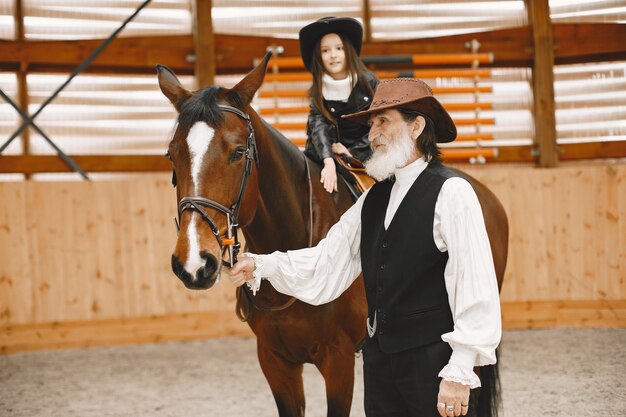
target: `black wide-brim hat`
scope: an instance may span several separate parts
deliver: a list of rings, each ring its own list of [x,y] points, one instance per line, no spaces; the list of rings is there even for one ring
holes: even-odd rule
[[[324,17],[302,28],[299,33],[301,57],[307,70],[311,72],[311,64],[314,47],[317,41],[327,34],[332,33],[336,33],[345,36],[353,45],[358,55],[360,54],[362,43],[363,29],[360,23],[354,18],[350,18]]]

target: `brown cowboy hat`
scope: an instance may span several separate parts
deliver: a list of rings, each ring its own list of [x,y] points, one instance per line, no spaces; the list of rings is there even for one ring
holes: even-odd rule
[[[300,49],[303,62],[307,70],[311,71],[312,54],[315,45],[318,40],[327,34],[331,33],[335,33],[343,35],[350,41],[359,55],[361,50],[362,43],[363,29],[361,25],[356,19],[350,18],[324,17],[302,28],[299,33]]]
[[[407,78],[386,79],[380,82],[374,94],[371,105],[368,110],[342,116],[343,118],[350,119],[366,125],[371,115],[387,109],[396,109],[401,108],[414,110],[428,117],[433,121],[437,142],[442,143],[451,142],[456,138],[457,132],[456,126],[448,113],[433,95],[432,90],[426,83],[417,79]]]

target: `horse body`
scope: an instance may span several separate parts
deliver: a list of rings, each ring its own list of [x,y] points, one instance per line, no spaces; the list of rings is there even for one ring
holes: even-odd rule
[[[509,234],[508,225],[508,219],[504,208],[501,203],[492,191],[479,181],[459,169],[454,168],[450,168],[458,175],[467,180],[471,185],[477,195],[482,210],[486,228],[489,239],[499,289],[501,291],[508,253],[508,238]]]
[[[262,83],[268,58],[232,89],[209,87],[193,93],[185,90],[171,71],[164,67],[158,67],[160,88],[179,111],[178,125],[168,149],[177,179],[180,230],[172,261],[172,269],[189,289],[208,289],[218,280],[231,221],[239,222],[250,250],[259,254],[307,247],[318,242],[352,202],[344,184],[339,184],[340,192],[331,195],[324,191],[320,183],[320,169],[316,164],[307,162],[303,154],[277,131],[265,123],[248,104]],[[302,369],[304,363],[313,363],[325,378],[329,416],[348,417],[351,405],[354,377],[354,350],[365,334],[366,307],[362,279],[335,301],[316,307],[297,301],[284,310],[263,312],[265,307],[283,306],[291,298],[277,292],[267,282],[263,282],[253,301],[256,308],[251,308],[246,320],[257,337],[257,348],[260,365],[273,393],[280,416],[303,416],[305,408]]]
[[[305,399],[302,383],[302,363],[313,363],[325,379],[328,404],[328,416],[349,416],[354,380],[354,350],[365,335],[366,309],[362,277],[353,286],[335,301],[321,306],[314,306],[298,301],[286,309],[278,311],[261,311],[251,308],[247,321],[257,338],[257,350],[261,367],[274,395],[280,416],[303,416]],[[305,156],[278,132],[268,126],[263,126],[256,113],[251,112],[259,151],[259,173],[257,210],[253,218],[242,230],[249,248],[253,253],[267,253],[307,247],[317,244],[325,235],[327,231],[351,205],[352,201],[344,184],[340,184],[341,192],[331,195],[320,186],[320,168],[315,164],[305,160]],[[261,308],[286,305],[290,297],[277,292],[268,282],[263,281],[253,303]]]
[[[302,153],[277,131],[262,120],[249,104],[263,81],[269,55],[233,89],[210,87],[192,93],[184,89],[169,69],[158,66],[160,88],[179,111],[178,125],[168,149],[178,180],[178,191],[180,232],[172,259],[173,272],[191,289],[208,289],[219,279],[224,251],[234,248],[232,233],[239,223],[251,252],[264,253],[302,248],[317,244],[353,203],[347,188],[340,180],[338,193],[328,194],[320,183],[320,166],[307,161]],[[313,363],[325,379],[329,416],[348,417],[351,405],[354,377],[354,350],[365,336],[366,302],[362,277],[336,300],[322,306],[314,306],[298,301],[289,304],[290,297],[279,293],[265,280],[253,300],[255,308],[250,307],[247,322],[257,337],[257,348],[260,365],[273,393],[280,416],[303,416],[305,408],[302,369],[304,363]],[[498,281],[501,286],[506,258],[508,228],[503,208],[492,193],[476,180],[459,171],[474,186],[482,206],[496,266]],[[483,386],[490,387],[481,417],[492,416],[494,405],[489,401],[496,397],[494,375],[481,371]],[[274,307],[289,305],[285,310]]]

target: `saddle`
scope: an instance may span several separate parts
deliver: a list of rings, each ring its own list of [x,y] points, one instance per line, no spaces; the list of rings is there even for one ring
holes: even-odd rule
[[[344,180],[350,191],[355,201],[361,195],[368,189],[373,186],[376,182],[373,178],[366,174],[365,168],[361,161],[346,155],[340,155],[335,158],[337,165],[337,170]]]

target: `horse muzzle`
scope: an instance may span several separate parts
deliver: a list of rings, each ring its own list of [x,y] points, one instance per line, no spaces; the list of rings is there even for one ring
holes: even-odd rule
[[[182,281],[186,288],[194,290],[205,290],[211,288],[219,279],[219,265],[215,257],[211,254],[207,252],[202,252],[201,257],[206,261],[203,267],[198,268],[195,272],[187,271],[178,257],[174,254],[172,255],[171,262],[172,269],[175,275]]]

